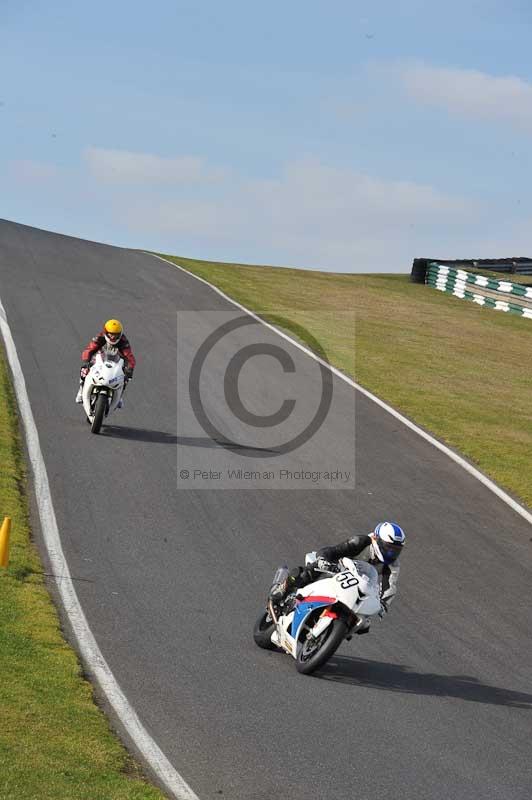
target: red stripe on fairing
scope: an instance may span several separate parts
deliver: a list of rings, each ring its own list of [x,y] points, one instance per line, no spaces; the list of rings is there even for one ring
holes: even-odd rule
[[[330,604],[337,602],[338,599],[324,596],[318,596],[310,595],[305,597],[298,602],[304,603],[302,602],[318,602]]]

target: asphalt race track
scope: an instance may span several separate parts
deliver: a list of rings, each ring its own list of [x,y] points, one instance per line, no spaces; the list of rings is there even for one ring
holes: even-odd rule
[[[433,800],[529,800],[532,786],[532,530],[528,523],[452,461],[369,400],[335,377],[330,408],[318,430],[300,447],[285,453],[271,428],[255,426],[232,412],[231,387],[223,386],[226,363],[237,350],[257,344],[284,348],[294,369],[263,353],[243,363],[238,384],[244,408],[261,417],[276,411],[288,395],[301,411],[279,423],[283,441],[298,433],[305,413],[311,419],[320,396],[320,372],[314,360],[260,325],[243,326],[217,339],[198,381],[205,412],[221,436],[202,430],[187,396],[189,367],[206,336],[242,313],[198,280],[151,256],[83,241],[0,221],[0,293],[22,365],[45,460],[62,541],[83,609],[105,658],[146,728],[201,800],[268,800],[279,795],[295,800],[361,800],[416,797]],[[369,530],[382,519],[396,519],[408,532],[398,596],[390,614],[368,634],[344,645],[318,677],[299,676],[290,657],[257,649],[250,633],[278,563],[300,563],[305,551]],[[75,402],[80,351],[105,319],[116,316],[123,321],[139,363],[122,412],[117,412],[101,436],[92,436]],[[346,489],[327,488],[326,478],[300,489],[297,478],[281,480],[276,471],[348,470],[356,452],[356,478]],[[222,473],[229,469],[274,471],[274,478],[236,481],[214,475],[182,478],[182,470]]]

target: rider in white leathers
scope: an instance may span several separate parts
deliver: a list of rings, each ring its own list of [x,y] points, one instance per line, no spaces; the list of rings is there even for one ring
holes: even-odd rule
[[[276,603],[280,603],[291,592],[323,577],[323,571],[335,572],[338,568],[338,560],[345,556],[353,559],[364,560],[375,567],[380,576],[381,596],[381,617],[386,613],[397,591],[397,583],[400,570],[399,557],[405,542],[405,535],[399,524],[388,522],[383,522],[376,526],[375,530],[368,535],[356,535],[337,545],[323,548],[317,552],[316,562],[305,567],[296,567],[291,570],[285,580],[272,586],[270,592],[271,599]],[[367,626],[358,633],[369,632],[369,620]]]

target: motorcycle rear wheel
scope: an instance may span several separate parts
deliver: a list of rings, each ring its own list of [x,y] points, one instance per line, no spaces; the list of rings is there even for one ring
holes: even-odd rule
[[[334,619],[331,623],[316,641],[313,648],[309,640],[305,639],[297,643],[296,668],[299,673],[306,674],[310,674],[324,665],[329,658],[334,654],[344,639],[347,633],[347,625],[342,619]]]
[[[91,432],[95,434],[99,433],[101,428],[104,416],[107,406],[107,397],[104,393],[100,393],[97,398],[94,409],[94,417],[91,426]]]
[[[275,625],[268,612],[264,611],[260,616],[255,623],[253,633],[253,637],[256,644],[263,649],[275,650],[278,648],[271,642],[271,636],[275,629]]]

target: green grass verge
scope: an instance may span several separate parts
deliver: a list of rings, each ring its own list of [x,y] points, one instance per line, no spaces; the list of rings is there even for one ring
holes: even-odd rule
[[[0,348],[0,522],[6,515],[12,518],[11,554],[8,570],[0,568],[0,800],[162,800],[164,795],[145,781],[140,770],[110,730],[106,718],[94,703],[91,685],[82,678],[80,666],[73,651],[62,638],[57,614],[47,591],[38,554],[30,541],[28,510],[25,494],[26,480],[15,402],[10,383],[4,351]]]
[[[532,321],[481,307],[410,282],[408,275],[335,274],[301,270],[211,262],[165,256],[215,285],[242,304],[272,320],[276,313],[308,329],[323,346],[332,363],[356,379],[359,383],[458,450],[501,485],[532,507],[532,370],[530,366],[532,347]],[[353,311],[355,315],[355,346],[346,345],[352,341],[351,322]]]

